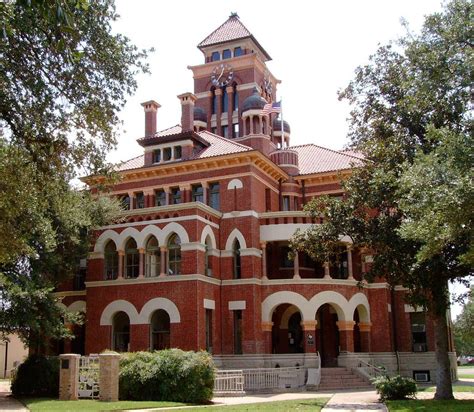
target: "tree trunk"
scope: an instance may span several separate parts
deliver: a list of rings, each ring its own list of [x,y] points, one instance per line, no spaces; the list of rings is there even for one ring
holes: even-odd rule
[[[435,334],[435,346],[437,365],[436,391],[434,399],[439,400],[449,400],[454,399],[452,387],[450,364],[448,353],[448,333],[446,315],[435,313],[433,315]]]

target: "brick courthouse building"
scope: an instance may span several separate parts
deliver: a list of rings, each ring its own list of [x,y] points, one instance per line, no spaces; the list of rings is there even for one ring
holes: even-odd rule
[[[278,120],[275,113],[266,113],[264,104],[275,102],[278,80],[265,65],[271,57],[234,14],[197,46],[204,54],[204,63],[189,67],[194,76],[194,92],[178,95],[181,106],[181,124],[157,132],[157,113],[160,106],[156,101],[144,102],[145,135],[137,141],[144,153],[117,166],[122,180],[114,186],[112,194],[122,199],[127,208],[122,222],[98,229],[83,271],[57,294],[68,309],[86,312],[86,326],[76,329],[77,339],[65,343],[63,350],[94,354],[108,348],[120,351],[133,351],[177,347],[187,350],[208,349],[222,367],[309,364],[320,354],[322,366],[348,365],[354,357],[376,358],[390,368],[396,364],[395,350],[404,373],[410,375],[415,370],[434,373],[434,345],[433,328],[428,316],[405,304],[402,287],[391,291],[383,279],[359,288],[357,284],[371,257],[342,238],[339,258],[321,265],[301,253],[292,261],[288,259],[288,241],[297,228],[304,229],[315,223],[301,209],[312,197],[322,195],[343,196],[339,181],[361,162],[361,158],[353,152],[330,150],[314,144],[291,146],[289,123]],[[93,191],[101,177],[90,177],[85,179]]]

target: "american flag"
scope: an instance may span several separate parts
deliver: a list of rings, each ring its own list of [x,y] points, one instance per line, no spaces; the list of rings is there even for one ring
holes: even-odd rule
[[[261,114],[264,115],[268,115],[272,113],[281,113],[281,100],[280,102],[270,103],[265,104],[264,108],[262,110]]]

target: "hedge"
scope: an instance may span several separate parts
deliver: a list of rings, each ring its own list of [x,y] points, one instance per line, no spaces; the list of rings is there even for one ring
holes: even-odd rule
[[[416,383],[413,379],[404,377],[398,375],[393,377],[385,376],[378,377],[372,380],[377,392],[380,396],[380,401],[391,400],[404,400],[410,398],[414,398],[417,392],[417,388]]]
[[[58,397],[59,393],[59,359],[56,357],[48,357],[37,355],[30,355],[24,362],[19,365],[17,370],[13,377],[11,386],[12,394],[16,396],[54,397]]]

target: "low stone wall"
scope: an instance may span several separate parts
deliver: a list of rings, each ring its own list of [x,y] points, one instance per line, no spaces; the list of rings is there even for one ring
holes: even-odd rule
[[[244,369],[267,368],[303,366],[309,368],[319,368],[319,358],[317,354],[312,353],[302,354],[263,354],[227,355],[217,355],[213,356],[214,363],[218,369]]]

